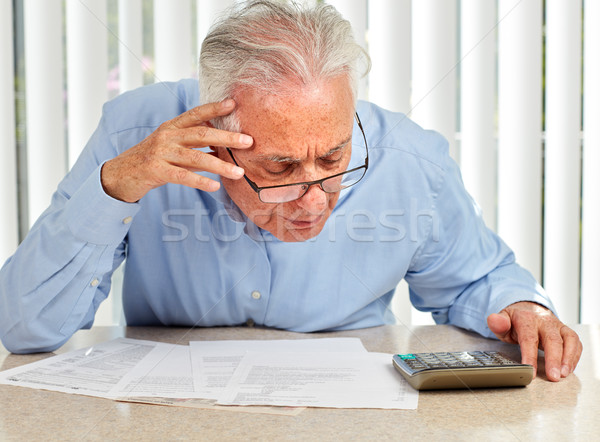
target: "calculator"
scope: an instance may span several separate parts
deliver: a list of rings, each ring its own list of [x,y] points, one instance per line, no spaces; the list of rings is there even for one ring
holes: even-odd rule
[[[413,388],[420,390],[448,389],[526,386],[532,381],[534,372],[533,366],[520,363],[499,352],[493,351],[471,351],[467,352],[446,352],[397,354],[393,356],[393,365],[397,369]]]

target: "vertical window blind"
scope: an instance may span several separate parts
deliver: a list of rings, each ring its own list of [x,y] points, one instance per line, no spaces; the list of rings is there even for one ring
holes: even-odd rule
[[[551,296],[564,322],[598,323],[600,271],[600,112],[600,3],[589,0],[329,0],[352,23],[356,38],[372,56],[373,70],[360,82],[359,97],[395,111],[404,112],[424,128],[437,130],[449,140],[451,154],[460,165],[466,187],[477,202],[489,227],[498,232],[515,252],[518,261],[538,278]],[[2,160],[0,164],[0,261],[9,257],[34,221],[49,204],[52,192],[81,151],[98,122],[103,102],[117,94],[151,82],[175,80],[196,75],[197,58],[201,42],[214,19],[236,0],[3,0],[0,4],[0,129]],[[417,323],[428,321],[409,307],[406,287],[401,285],[394,309],[400,322]],[[102,308],[107,312],[96,323],[117,321],[119,308],[117,295]]]

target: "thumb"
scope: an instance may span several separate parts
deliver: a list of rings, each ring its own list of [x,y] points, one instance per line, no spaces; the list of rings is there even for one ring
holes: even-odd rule
[[[501,340],[505,341],[512,342],[512,340],[509,335],[511,328],[511,321],[509,316],[506,311],[502,310],[499,314],[495,313],[489,315],[487,319],[487,323],[490,330]]]

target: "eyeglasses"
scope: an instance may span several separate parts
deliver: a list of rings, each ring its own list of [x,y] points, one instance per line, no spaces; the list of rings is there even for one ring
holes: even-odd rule
[[[244,173],[244,178],[253,190],[257,193],[260,200],[264,203],[284,203],[296,200],[302,198],[307,192],[311,186],[318,185],[325,193],[336,193],[344,189],[352,186],[358,183],[364,176],[368,168],[368,148],[365,134],[359,117],[355,112],[355,118],[360,129],[365,143],[366,156],[364,165],[321,179],[313,181],[261,187],[251,180]],[[226,148],[237,167],[239,166],[230,148]]]

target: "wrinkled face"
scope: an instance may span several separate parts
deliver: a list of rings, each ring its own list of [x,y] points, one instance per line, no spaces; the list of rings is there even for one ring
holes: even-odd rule
[[[232,150],[239,165],[245,170],[246,176],[260,187],[316,180],[345,171],[350,161],[354,106],[351,90],[347,77],[342,76],[301,90],[294,97],[277,97],[260,95],[248,90],[236,94],[237,114],[241,124],[241,131],[252,136],[255,141],[249,150]],[[283,242],[304,241],[320,234],[338,199],[339,193],[326,193],[317,185],[313,185],[301,199],[285,203],[273,204],[261,202],[257,194],[244,179],[234,180],[222,178],[222,182],[232,200],[258,227],[268,231]],[[225,148],[218,148],[218,156],[224,161],[233,162]]]

